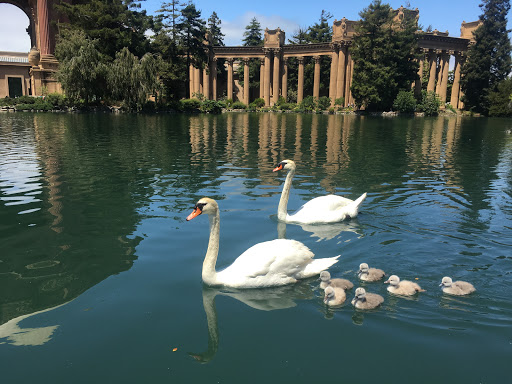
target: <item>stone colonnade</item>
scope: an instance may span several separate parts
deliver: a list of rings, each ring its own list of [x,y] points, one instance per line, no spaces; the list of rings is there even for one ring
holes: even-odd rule
[[[264,56],[259,58],[260,62],[260,84],[259,97],[265,99],[265,106],[270,106],[276,103],[281,95],[287,101],[288,87],[288,77],[289,71],[288,60],[293,57],[297,57],[298,63],[297,103],[300,103],[304,98],[304,74],[305,58],[309,56],[314,59],[313,97],[318,98],[320,94],[320,68],[322,56],[330,56],[326,53],[311,55],[302,54],[296,55],[284,55],[281,48],[264,49]],[[350,55],[349,44],[335,44],[330,55],[332,60],[331,66],[329,96],[333,105],[336,99],[344,97],[344,106],[354,103],[350,90],[353,72],[353,61]],[[217,57],[211,61],[211,67],[206,66],[203,70],[190,65],[190,81],[189,85],[190,95],[200,94],[208,99],[217,100],[218,96],[217,87]],[[226,57],[227,71],[226,98],[234,99],[234,77],[233,73],[236,57]],[[244,83],[242,100],[247,106],[249,103],[249,63],[250,57],[242,57],[239,61],[240,65],[244,65]]]
[[[434,49],[423,49],[423,60],[420,61],[420,80],[416,82],[416,89],[421,89],[421,80],[424,66],[427,65],[428,75],[427,91],[434,91],[440,97],[442,107],[448,100],[454,108],[463,109],[463,104],[461,100],[462,95],[460,87],[461,69],[465,59],[465,52],[461,51]],[[449,64],[451,56],[455,57],[454,76],[451,93],[448,98],[447,92],[448,80]]]
[[[344,18],[333,23],[332,43],[323,43],[284,45],[285,33],[278,28],[274,30],[265,30],[264,45],[259,47],[214,47],[207,43],[205,47],[210,58],[205,69],[201,70],[190,66],[190,95],[201,94],[210,99],[216,100],[218,96],[217,77],[217,59],[225,59],[227,64],[227,74],[226,95],[229,100],[234,98],[233,87],[234,83],[233,64],[244,65],[244,82],[243,95],[240,100],[249,105],[249,59],[260,59],[260,82],[259,97],[265,99],[265,106],[275,105],[281,95],[287,101],[289,71],[288,60],[295,57],[298,62],[297,102],[300,103],[304,98],[304,75],[305,57],[312,57],[314,62],[313,97],[318,98],[320,94],[320,60],[331,59],[328,93],[333,107],[337,99],[343,98],[344,102],[343,106],[353,105],[354,100],[350,91],[354,72],[354,62],[351,56],[350,48],[356,32],[356,22]],[[462,65],[465,59],[465,54],[472,41],[472,33],[480,24],[476,22],[467,23],[463,22],[461,26],[461,37],[450,37],[447,32],[434,31],[423,34],[419,40],[419,46],[423,53],[419,68],[418,77],[413,86],[417,95],[421,94],[423,73],[428,70],[428,82],[426,89],[434,92],[440,97],[442,109],[448,100],[454,108],[462,109],[460,82]],[[449,64],[451,55],[455,57],[454,78],[451,94],[447,96]],[[412,12],[413,16],[418,17],[418,10],[408,11],[401,8],[395,11],[399,16],[405,12]]]

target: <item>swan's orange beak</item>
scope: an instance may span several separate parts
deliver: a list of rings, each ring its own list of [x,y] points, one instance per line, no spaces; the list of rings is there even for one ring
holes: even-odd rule
[[[278,164],[276,168],[273,169],[273,172],[279,171],[283,169],[283,164],[281,163],[279,164]]]
[[[186,221],[189,221],[198,216],[202,213],[201,209],[197,207],[192,211],[192,212],[186,219]]]

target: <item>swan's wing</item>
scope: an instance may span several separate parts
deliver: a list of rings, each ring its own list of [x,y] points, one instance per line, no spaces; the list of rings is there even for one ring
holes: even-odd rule
[[[275,274],[287,276],[293,276],[307,265],[315,255],[303,244],[295,240],[277,239],[276,240],[259,243],[250,248],[237,258],[233,264],[220,273],[227,273],[241,277],[254,277]]]
[[[353,200],[336,195],[329,195],[317,197],[309,201],[302,206],[299,211],[305,210],[310,211],[334,211],[343,207],[353,202]]]

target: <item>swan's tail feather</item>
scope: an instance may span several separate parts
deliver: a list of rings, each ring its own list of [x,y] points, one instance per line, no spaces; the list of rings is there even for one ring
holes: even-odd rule
[[[347,212],[349,217],[353,218],[357,216],[359,207],[367,197],[367,193],[365,192],[358,198],[347,206],[346,209]]]
[[[338,261],[338,259],[341,255],[329,258],[315,259],[304,268],[304,270],[299,273],[299,278],[305,278],[314,276],[325,270],[326,270]]]

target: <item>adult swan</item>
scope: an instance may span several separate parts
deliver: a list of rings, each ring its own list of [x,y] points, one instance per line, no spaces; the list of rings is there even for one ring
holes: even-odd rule
[[[302,206],[295,214],[291,215],[287,214],[287,207],[292,180],[295,174],[296,166],[294,161],[290,160],[284,160],[277,165],[273,172],[284,170],[289,170],[285,181],[278,208],[278,220],[290,223],[312,224],[321,223],[334,223],[357,216],[359,207],[366,197],[366,193],[362,194],[358,199],[354,201],[337,195],[330,195],[318,197],[311,200]]]
[[[302,243],[294,240],[278,239],[257,244],[248,249],[234,261],[232,265],[217,273],[215,267],[218,255],[219,245],[220,218],[218,204],[214,199],[204,197],[197,202],[191,214],[187,218],[187,222],[204,213],[209,214],[210,230],[210,235],[208,247],[203,264],[202,279],[205,284],[216,286],[225,286],[237,288],[256,288],[278,286],[294,283],[298,280],[314,276],[327,269],[336,262],[339,256],[313,260],[314,254]]]

